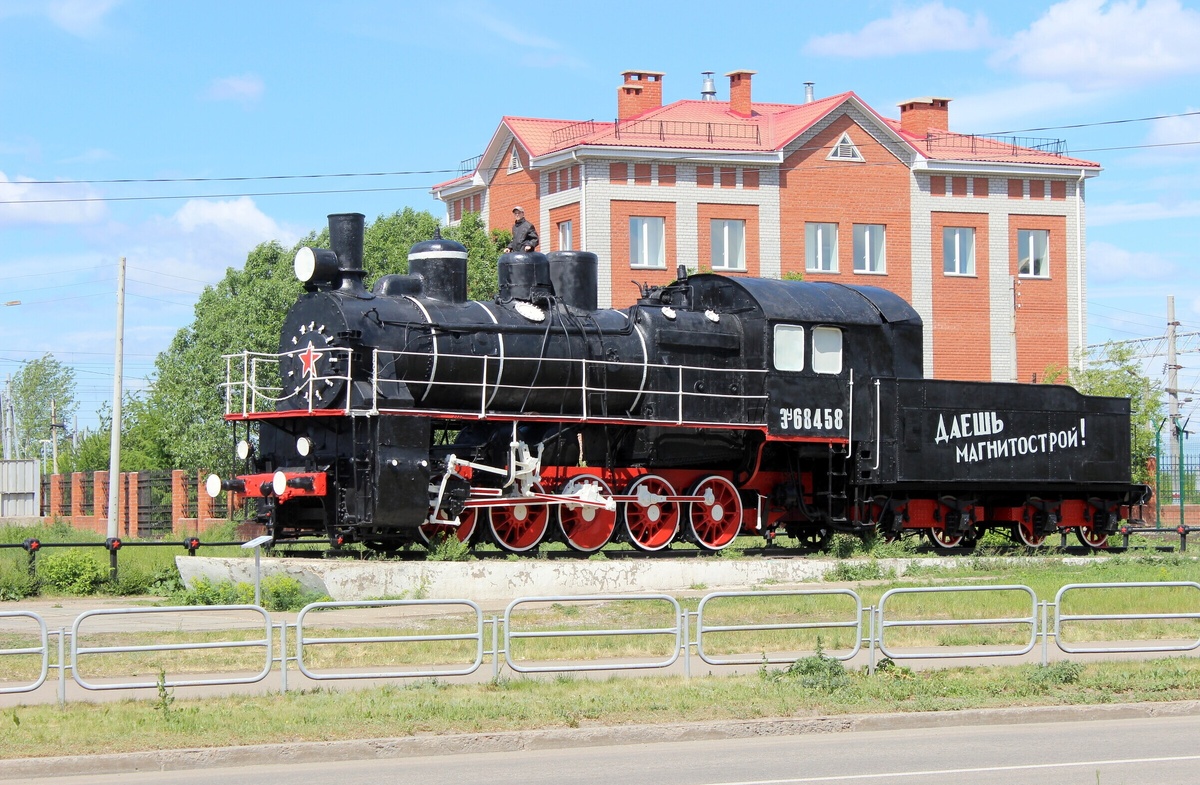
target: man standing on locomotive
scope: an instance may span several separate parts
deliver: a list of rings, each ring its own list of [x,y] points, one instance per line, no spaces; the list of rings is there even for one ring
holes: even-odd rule
[[[511,240],[506,248],[507,252],[534,252],[539,244],[539,238],[535,226],[526,220],[522,206],[515,206],[512,211],[514,215],[514,223]]]

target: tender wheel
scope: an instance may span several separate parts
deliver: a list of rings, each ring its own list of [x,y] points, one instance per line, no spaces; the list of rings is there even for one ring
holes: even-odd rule
[[[568,546],[574,550],[587,553],[594,552],[600,549],[610,541],[616,529],[617,515],[615,510],[611,511],[599,507],[582,505],[562,504],[558,506],[557,519],[559,529]],[[560,492],[565,495],[576,494],[590,485],[600,496],[612,496],[610,487],[601,479],[592,475],[581,475],[570,480]]]
[[[935,528],[927,529],[927,536],[935,550],[948,550],[963,547],[966,537],[962,535],[948,535],[944,529]]]
[[[503,550],[515,553],[526,552],[537,547],[545,537],[549,524],[549,512],[546,504],[540,503],[519,503],[512,506],[490,508],[489,528],[493,541]],[[534,485],[535,492],[542,493],[541,487]]]
[[[1017,540],[1026,547],[1035,548],[1042,546],[1046,539],[1046,535],[1038,534],[1034,534],[1031,525],[1024,522],[1020,522],[1015,527],[1015,535]]]
[[[715,475],[706,478],[696,484],[688,495],[705,496],[705,501],[688,503],[688,522],[690,535],[701,548],[714,551],[720,550],[730,545],[740,532],[743,514],[743,506],[736,486],[728,479]]]
[[[456,537],[460,542],[469,542],[475,533],[477,526],[477,508],[466,508],[459,516],[459,522],[457,526],[447,519],[445,513],[439,510],[438,515],[438,520],[447,520],[446,523],[425,523],[418,528],[418,535],[422,544],[428,548],[433,546],[440,538],[450,536]]]
[[[674,502],[653,500],[652,496],[676,496],[674,488],[664,478],[654,475],[644,475],[631,483],[624,495],[641,496],[647,501],[646,505],[636,500],[622,504],[620,511],[624,535],[636,549],[651,552],[661,550],[669,545],[678,531],[680,515],[679,506]]]
[[[832,530],[819,524],[792,524],[787,526],[787,533],[798,541],[800,547],[812,550],[825,550],[832,538]]]
[[[1095,549],[1106,549],[1108,546],[1109,534],[1105,532],[1101,532],[1091,528],[1077,527],[1075,531],[1076,538],[1085,546]]]

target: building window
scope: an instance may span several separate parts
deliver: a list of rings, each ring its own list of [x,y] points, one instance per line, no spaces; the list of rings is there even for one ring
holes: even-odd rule
[[[558,223],[558,250],[574,250],[573,239],[573,225],[572,221],[569,220]]]
[[[713,270],[745,271],[745,220],[712,219],[710,223],[711,239],[711,266]]]
[[[813,337],[813,371],[822,374],[839,374],[842,369],[842,332],[839,328],[825,327],[816,327],[812,329]]]
[[[864,159],[860,152],[851,140],[848,133],[843,133],[826,159],[830,160],[853,161],[863,161]]]
[[[655,268],[665,269],[665,220],[661,217],[648,217],[632,216],[630,220],[630,262],[632,267]]]
[[[944,274],[949,275],[958,275],[971,276],[975,275],[975,228],[967,228],[945,227],[943,231],[943,244]]]
[[[853,268],[856,273],[886,274],[885,245],[885,225],[854,224],[853,231],[854,261]]]
[[[838,272],[837,255],[837,231],[838,225],[834,223],[805,223],[805,270],[811,272]]]
[[[508,168],[508,172],[511,173],[520,171],[522,167],[518,153],[515,147],[514,147],[511,152]]]
[[[1049,230],[1018,230],[1017,236],[1018,242],[1018,255],[1019,261],[1018,272],[1021,277],[1049,278]]]
[[[776,370],[796,372],[804,369],[805,348],[804,343],[804,328],[798,325],[776,324],[774,328],[774,342],[773,363]]]

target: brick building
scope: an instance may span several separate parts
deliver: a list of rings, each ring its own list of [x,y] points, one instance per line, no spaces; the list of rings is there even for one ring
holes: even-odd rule
[[[677,265],[735,275],[790,277],[880,286],[906,297],[925,319],[925,375],[951,379],[1030,381],[1052,364],[1067,365],[1085,344],[1085,180],[1100,173],[1097,163],[1067,157],[1063,142],[963,135],[949,132],[949,98],[918,98],[899,104],[899,120],[883,117],[851,91],[815,100],[809,84],[802,104],[753,102],[751,70],[730,72],[728,101],[718,101],[708,79],[700,99],[662,103],[663,73],[627,70],[618,89],[616,122],[504,117],[481,156],[468,162],[462,176],[432,188],[454,224],[468,211],[480,212],[490,227],[511,227],[511,206],[521,204],[542,235],[542,251],[569,249],[592,251],[600,257],[600,305],[627,306],[638,297],[633,280],[664,284],[674,279]]]

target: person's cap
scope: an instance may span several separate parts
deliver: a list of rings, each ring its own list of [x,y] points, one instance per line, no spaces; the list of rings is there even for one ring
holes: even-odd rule
[[[519,212],[524,213],[523,207],[519,206],[514,206],[512,210],[513,213]]]

